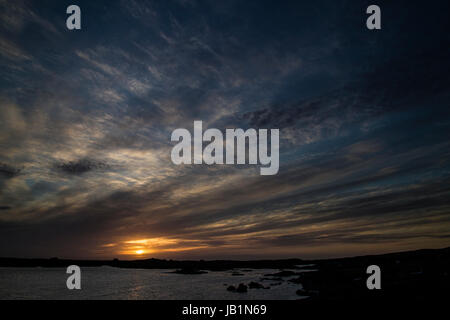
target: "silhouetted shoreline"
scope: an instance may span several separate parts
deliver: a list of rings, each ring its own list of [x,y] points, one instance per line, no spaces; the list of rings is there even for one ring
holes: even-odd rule
[[[220,271],[228,270],[236,268],[261,269],[286,268],[296,268],[297,265],[304,264],[304,260],[298,259],[272,260],[238,261],[236,260],[213,260],[207,261],[201,260],[197,261],[181,260],[148,259],[142,260],[78,260],[53,258],[49,259],[33,259],[11,258],[0,258],[0,267],[36,267],[57,268],[66,267],[70,265],[77,265],[81,267],[97,267],[106,266],[122,268],[157,269],[174,269]]]
[[[97,267],[106,266],[122,268],[157,269],[175,269],[221,271],[238,268],[257,269],[301,269],[303,265],[311,264],[315,264],[318,269],[328,268],[332,266],[336,267],[354,265],[384,263],[391,263],[395,260],[414,261],[421,265],[424,259],[437,258],[444,258],[448,259],[450,252],[450,247],[441,249],[423,249],[419,250],[385,254],[350,257],[325,259],[311,259],[307,260],[296,258],[289,259],[243,260],[170,260],[162,259],[122,260],[117,259],[109,260],[88,260],[51,258],[47,259],[39,258],[0,258],[0,267],[36,267],[57,268],[66,267],[70,265],[77,265],[81,267]]]
[[[90,260],[42,259],[0,258],[0,267],[26,267],[63,268],[73,264],[83,267],[94,267],[107,266],[119,268],[160,269],[175,269],[174,273],[194,276],[209,272],[239,269],[236,275],[255,269],[277,269],[281,271],[266,275],[261,280],[286,281],[301,284],[297,293],[300,296],[307,296],[311,299],[320,300],[367,299],[426,299],[430,298],[437,299],[445,297],[450,288],[450,248],[430,249],[377,255],[321,260],[286,259],[278,260],[264,260],[244,261],[230,260],[192,261],[149,259],[128,261],[115,260]],[[371,265],[377,265],[381,268],[382,290],[368,290],[366,284],[367,277],[366,268]],[[313,269],[303,273],[306,269]]]

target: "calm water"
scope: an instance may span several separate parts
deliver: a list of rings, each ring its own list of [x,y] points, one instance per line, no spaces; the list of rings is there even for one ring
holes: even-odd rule
[[[302,298],[296,294],[296,290],[300,289],[301,285],[288,282],[287,278],[278,285],[273,285],[276,281],[259,281],[264,274],[278,272],[279,270],[264,269],[250,271],[232,270],[242,272],[244,276],[231,276],[232,271],[214,272],[198,275],[184,275],[168,273],[173,270],[123,269],[108,267],[87,268],[82,268],[81,281],[82,290],[67,290],[66,281],[68,276],[63,268],[0,268],[0,299],[169,299],[297,299]],[[271,287],[270,289],[249,289],[247,293],[238,293],[226,291],[227,285],[247,284],[251,281],[255,281]]]

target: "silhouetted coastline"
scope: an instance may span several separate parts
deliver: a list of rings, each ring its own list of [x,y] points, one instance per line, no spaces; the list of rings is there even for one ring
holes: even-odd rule
[[[259,280],[266,284],[267,280],[280,282],[287,281],[301,285],[296,293],[300,296],[315,300],[341,300],[346,299],[359,300],[368,298],[373,299],[441,299],[446,296],[450,287],[450,248],[442,249],[428,249],[379,255],[320,260],[309,260],[295,259],[240,261],[232,260],[190,261],[153,259],[126,261],[118,260],[68,260],[55,258],[49,259],[34,259],[0,258],[0,267],[26,267],[63,268],[73,264],[83,267],[94,267],[107,266],[119,268],[162,269],[175,269],[174,273],[194,276],[209,272],[239,269],[239,272],[251,271],[251,269],[275,269],[280,271],[265,275]],[[367,277],[366,268],[371,265],[377,265],[381,268],[382,290],[368,290],[366,284]],[[238,294],[245,294],[246,290],[238,290],[237,283],[223,290],[234,291]],[[263,285],[257,282],[248,284],[249,288],[267,288]]]

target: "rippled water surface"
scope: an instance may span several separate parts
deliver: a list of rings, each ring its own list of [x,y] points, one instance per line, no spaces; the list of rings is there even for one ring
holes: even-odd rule
[[[67,275],[65,269],[59,268],[0,268],[0,299],[170,299],[297,299],[302,298],[295,293],[302,286],[286,281],[290,278],[284,278],[284,281],[260,280],[265,274],[277,272],[280,270],[265,269],[257,270],[238,270],[215,272],[197,275],[183,275],[171,273],[172,270],[142,269],[121,269],[109,267],[101,267],[91,268],[82,268],[81,290],[68,290],[66,286]],[[251,281],[256,281],[271,289],[249,289],[247,293],[230,292],[225,289],[230,285],[247,284]],[[232,276],[233,271],[238,271],[244,275],[238,276]]]

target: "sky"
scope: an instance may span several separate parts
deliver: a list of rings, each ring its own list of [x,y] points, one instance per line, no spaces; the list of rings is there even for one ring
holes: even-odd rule
[[[450,59],[448,7],[447,1],[376,1],[382,12],[382,30],[366,29],[368,1],[101,1],[0,0],[0,257],[45,257],[104,259],[172,258],[190,259],[327,258],[450,246]],[[257,165],[173,165],[170,156],[172,148],[171,133],[178,128],[193,130],[193,121],[202,120],[204,128],[280,129],[280,167],[277,175],[261,176]],[[76,3],[81,9],[81,30],[66,29],[66,7]]]

